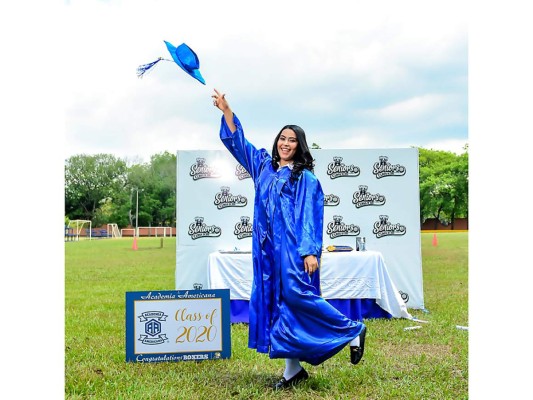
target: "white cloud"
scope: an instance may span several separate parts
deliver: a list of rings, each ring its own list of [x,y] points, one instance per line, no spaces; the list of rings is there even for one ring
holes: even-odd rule
[[[392,104],[376,111],[372,111],[369,113],[375,113],[377,118],[383,118],[389,120],[405,120],[422,118],[433,113],[441,107],[445,100],[444,95],[426,94],[427,95],[418,96]]]

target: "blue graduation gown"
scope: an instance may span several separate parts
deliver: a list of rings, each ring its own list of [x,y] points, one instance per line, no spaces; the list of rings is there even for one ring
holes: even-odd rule
[[[257,149],[245,138],[242,126],[236,115],[233,120],[238,130],[232,134],[222,116],[220,138],[230,152],[252,177],[255,188],[252,245],[253,279],[249,311],[249,347],[263,353],[269,353],[270,358],[295,358],[313,365],[318,365],[340,351],[346,344],[359,335],[364,325],[349,319],[332,306],[320,296],[319,269],[309,277],[304,268],[304,256],[315,255],[320,260],[322,247],[324,195],[319,181],[311,171],[305,169],[295,183],[290,180],[291,170],[287,167],[273,169],[272,158],[265,149]]]

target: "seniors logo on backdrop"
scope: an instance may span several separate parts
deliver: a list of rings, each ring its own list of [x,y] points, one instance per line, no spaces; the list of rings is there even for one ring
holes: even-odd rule
[[[204,221],[204,217],[195,217],[195,222],[191,223],[189,226],[188,234],[193,240],[201,238],[212,237],[219,237],[221,234],[221,228],[215,225],[208,226]]]
[[[249,224],[250,218],[249,216],[241,216],[240,219],[241,221],[235,224],[234,233],[234,234],[237,238],[238,239],[243,239],[252,236],[252,232],[253,224]]]
[[[388,162],[388,156],[379,156],[379,162],[374,163],[373,169],[372,173],[376,176],[377,179],[390,176],[401,176],[405,175],[406,171],[405,167],[399,164],[394,165]]]
[[[239,163],[236,166],[235,174],[238,178],[240,180],[251,178],[251,176],[245,168]]]
[[[242,195],[234,195],[230,193],[230,188],[227,186],[221,186],[221,192],[215,194],[214,204],[216,205],[218,209],[221,209],[229,207],[243,207],[247,205],[247,198]]]
[[[334,194],[324,195],[324,206],[338,206],[340,203],[340,197]]]
[[[357,208],[368,206],[381,206],[385,204],[386,200],[385,196],[378,193],[374,194],[368,192],[368,185],[359,185],[359,191],[354,192],[352,202],[355,206]]]
[[[341,177],[356,177],[360,175],[360,168],[353,164],[349,165],[342,163],[343,157],[337,156],[333,156],[333,162],[329,163],[327,169],[327,174],[331,179],[335,179]]]
[[[166,321],[167,315],[160,311],[146,311],[137,316],[141,322],[145,322],[144,325],[144,334],[140,334],[138,340],[142,343],[146,345],[158,345],[168,341],[166,334],[162,333],[162,326],[161,321]]]
[[[195,181],[200,179],[209,178],[218,178],[222,176],[216,170],[216,169],[206,164],[205,158],[199,157],[196,160],[196,164],[191,165],[189,174]]]
[[[334,215],[333,220],[327,224],[327,228],[326,232],[331,239],[342,236],[357,236],[360,232],[360,226],[353,224],[347,224],[342,221],[343,217],[339,215]]]
[[[388,215],[379,215],[379,221],[374,222],[373,231],[372,231],[376,236],[376,238],[379,238],[387,236],[401,236],[406,234],[406,226],[399,223],[392,223],[388,221],[389,217]]]

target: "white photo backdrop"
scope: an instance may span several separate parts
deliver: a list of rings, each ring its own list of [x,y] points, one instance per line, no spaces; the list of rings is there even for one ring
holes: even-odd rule
[[[388,149],[312,150],[316,161],[315,172],[321,183],[325,196],[323,245],[349,245],[355,249],[357,236],[366,238],[366,249],[381,251],[390,274],[408,308],[424,309],[420,234],[418,152],[416,148]],[[246,172],[226,150],[177,151],[177,250],[175,280],[177,290],[207,288],[207,257],[210,252],[218,250],[251,250],[251,228],[253,217],[254,188],[252,180]]]

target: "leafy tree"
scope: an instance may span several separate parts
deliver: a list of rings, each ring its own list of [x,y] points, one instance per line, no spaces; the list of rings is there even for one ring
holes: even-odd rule
[[[150,202],[152,205],[151,212],[152,222],[160,226],[170,226],[175,225],[176,215],[176,184],[177,160],[176,156],[167,152],[165,152],[151,157],[150,174]]]
[[[138,222],[138,226],[175,226],[176,214],[176,178],[177,160],[176,156],[166,152],[151,156],[150,163],[134,165],[130,168],[128,175],[128,187],[130,191],[130,207],[127,212],[129,219],[129,224],[135,227],[135,219],[137,204],[137,189],[139,198]]]
[[[127,165],[124,161],[110,154],[82,155],[74,155],[65,161],[65,208],[66,216],[71,219],[83,219],[92,220],[94,227],[105,222],[103,211],[97,212],[104,204],[112,203],[118,199],[126,184]]]
[[[452,223],[452,229],[455,218],[468,217],[468,155],[466,146],[464,154],[458,156],[451,152],[430,150],[419,148],[419,175],[420,197],[420,219],[422,224],[428,218],[435,218],[435,225],[439,221],[445,224]]]

